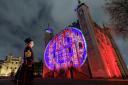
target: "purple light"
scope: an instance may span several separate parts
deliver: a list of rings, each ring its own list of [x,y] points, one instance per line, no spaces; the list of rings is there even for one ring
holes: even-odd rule
[[[52,33],[52,29],[50,28],[46,29],[45,29],[47,33]]]
[[[70,27],[66,27],[66,29],[65,29],[60,33],[55,36],[48,44],[45,50],[44,54],[44,58],[46,66],[51,70],[54,70],[63,68],[67,69],[66,68],[70,67],[71,62],[73,62],[73,66],[77,68],[78,67],[82,66],[84,63],[87,57],[87,48],[85,39],[81,31],[76,28]]]

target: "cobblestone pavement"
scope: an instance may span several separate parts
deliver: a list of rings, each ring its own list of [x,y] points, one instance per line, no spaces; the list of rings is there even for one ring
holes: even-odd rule
[[[33,81],[33,85],[128,85],[128,80],[116,80],[112,79],[114,80],[108,80],[98,79],[94,79],[88,80],[90,79],[86,80],[73,80],[59,79],[36,79]],[[0,85],[17,85],[10,79],[0,79]]]

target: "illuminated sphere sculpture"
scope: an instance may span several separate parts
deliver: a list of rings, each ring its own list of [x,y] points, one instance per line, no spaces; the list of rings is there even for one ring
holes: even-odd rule
[[[45,50],[44,54],[44,58],[46,66],[51,70],[64,69],[62,68],[66,69],[71,66],[72,63],[72,66],[77,67],[75,68],[82,66],[84,63],[86,59],[87,55],[87,48],[85,39],[81,31],[76,28],[70,27],[68,27],[66,28],[61,32],[54,37],[53,38],[48,44]]]

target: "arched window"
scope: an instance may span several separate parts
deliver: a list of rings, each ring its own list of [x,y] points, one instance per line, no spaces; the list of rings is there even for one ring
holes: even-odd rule
[[[67,42],[70,42],[70,38],[68,36],[67,38]]]
[[[71,53],[71,47],[67,48],[69,49],[69,53]]]
[[[82,43],[80,41],[79,43],[79,49],[83,48],[82,47]]]

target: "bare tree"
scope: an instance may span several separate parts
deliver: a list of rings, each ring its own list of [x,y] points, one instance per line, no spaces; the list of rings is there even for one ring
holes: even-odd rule
[[[111,17],[112,22],[115,26],[116,27],[118,32],[125,34],[123,35],[128,34],[128,0],[108,0],[108,2],[106,4],[106,8],[109,13]]]

